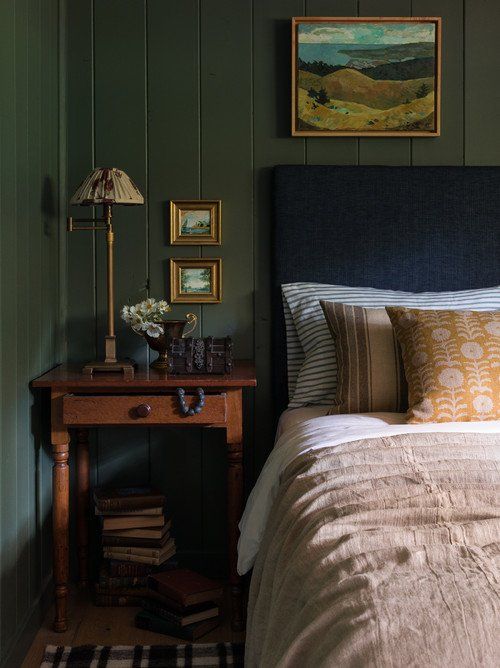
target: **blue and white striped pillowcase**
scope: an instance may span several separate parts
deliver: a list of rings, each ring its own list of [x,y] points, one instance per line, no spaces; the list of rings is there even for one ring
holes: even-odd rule
[[[500,310],[500,286],[485,289],[435,293],[413,293],[367,288],[358,288],[303,282],[282,285],[285,325],[286,329],[288,385],[291,408],[307,405],[331,405],[336,394],[337,380],[337,368],[334,344],[319,302],[322,299],[366,307],[383,307],[387,305],[409,306],[418,308],[449,309]]]

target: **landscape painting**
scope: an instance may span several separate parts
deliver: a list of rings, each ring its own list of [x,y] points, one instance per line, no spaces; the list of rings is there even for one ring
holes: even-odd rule
[[[220,303],[222,296],[222,258],[170,258],[170,303]]]
[[[340,135],[363,136],[437,136],[440,132],[440,18],[369,19],[349,18],[293,18],[292,23],[292,134],[296,136],[336,136]]]
[[[170,244],[175,245],[221,245],[221,208],[222,204],[220,200],[170,200]]]

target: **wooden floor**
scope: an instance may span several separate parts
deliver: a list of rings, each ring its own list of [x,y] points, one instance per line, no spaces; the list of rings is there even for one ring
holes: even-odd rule
[[[50,609],[44,623],[38,632],[20,668],[39,668],[46,645],[62,645],[71,646],[89,644],[101,645],[170,644],[181,644],[186,642],[175,638],[139,629],[134,626],[134,617],[139,608],[129,607],[97,607],[93,605],[89,593],[76,590],[70,594],[69,603],[70,624],[67,633],[54,633],[51,627],[54,611]],[[227,591],[223,606],[223,617],[219,627],[201,638],[198,642],[244,642],[244,632],[232,632],[229,620],[229,595]]]

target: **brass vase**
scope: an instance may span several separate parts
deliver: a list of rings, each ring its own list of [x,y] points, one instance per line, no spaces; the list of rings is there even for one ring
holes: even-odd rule
[[[146,340],[150,348],[159,353],[158,357],[150,365],[151,368],[164,371],[168,370],[168,357],[167,352],[169,341],[173,338],[181,338],[192,332],[196,326],[197,322],[197,316],[189,312],[184,320],[167,320],[160,324],[164,333],[157,337],[152,337],[145,333],[142,334]],[[186,325],[190,326],[189,331],[184,331]]]

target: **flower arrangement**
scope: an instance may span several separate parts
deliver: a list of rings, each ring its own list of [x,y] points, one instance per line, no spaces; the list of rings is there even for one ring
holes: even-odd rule
[[[132,306],[125,305],[122,309],[121,314],[122,319],[138,334],[146,334],[153,338],[157,338],[164,333],[162,325],[165,320],[164,316],[171,310],[170,305],[164,300],[157,301],[153,298],[149,298]]]

